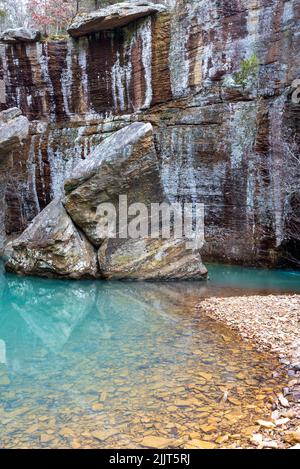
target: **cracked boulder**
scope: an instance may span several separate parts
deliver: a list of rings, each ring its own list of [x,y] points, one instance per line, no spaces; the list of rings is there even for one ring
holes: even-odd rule
[[[83,278],[92,278],[98,276],[98,266],[96,252],[93,246],[91,245],[82,232],[77,229],[59,199],[55,199],[35,218],[31,224],[18,239],[8,245],[6,252],[7,261],[6,266],[7,271],[15,272],[19,274],[46,277],[57,277],[78,279]]]
[[[78,37],[100,31],[119,28],[139,19],[166,10],[166,6],[146,1],[136,0],[137,1],[119,3],[105,7],[87,14],[83,13],[76,16],[68,29],[69,34],[73,37]]]
[[[135,239],[120,236],[120,226],[117,224],[117,237],[109,237],[105,239],[101,233],[101,218],[98,208],[102,203],[111,203],[116,209],[116,214],[120,213],[119,195],[126,196],[128,209],[131,204],[140,203],[147,208],[149,228],[151,224],[151,204],[166,202],[166,197],[161,183],[159,162],[154,143],[153,130],[150,123],[135,123],[115,133],[96,148],[92,156],[78,165],[69,179],[65,181],[65,196],[64,203],[67,211],[76,224],[82,229],[92,243],[99,248],[98,258],[101,275],[108,279],[150,280],[199,279],[206,277],[207,271],[202,262],[199,252],[187,249],[185,239],[173,240],[155,239],[145,236]],[[129,224],[133,218],[128,217]]]

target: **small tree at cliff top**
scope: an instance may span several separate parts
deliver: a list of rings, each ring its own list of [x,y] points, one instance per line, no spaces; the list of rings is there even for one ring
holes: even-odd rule
[[[39,29],[42,29],[45,34],[55,34],[57,35],[65,32],[66,28],[70,21],[74,13],[74,8],[75,4],[73,0],[28,0],[28,8],[31,19],[32,25]]]

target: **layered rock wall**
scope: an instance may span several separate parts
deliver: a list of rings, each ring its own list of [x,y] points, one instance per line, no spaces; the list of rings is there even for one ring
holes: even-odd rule
[[[207,270],[203,264],[199,252],[195,247],[195,233],[190,233],[190,237],[170,232],[170,239],[160,235],[160,220],[153,212],[151,203],[158,206],[167,200],[161,182],[159,161],[154,142],[153,129],[150,124],[136,122],[120,130],[96,147],[89,159],[80,163],[64,183],[64,192],[61,197],[54,200],[37,216],[19,238],[7,244],[5,249],[6,269],[20,274],[67,278],[98,278],[120,280],[198,280],[207,278]],[[170,216],[169,225],[173,224]]]
[[[168,11],[137,20],[124,27],[92,34],[76,39],[0,46],[0,97],[2,109],[18,105],[31,121],[31,133],[24,150],[14,153],[14,170],[6,192],[8,210],[6,228],[8,233],[22,231],[31,219],[60,192],[62,182],[81,159],[87,158],[94,146],[114,131],[136,120],[150,121],[155,128],[157,150],[160,157],[162,182],[171,200],[193,200],[206,203],[206,259],[251,264],[276,264],[282,255],[281,249],[293,236],[289,227],[297,209],[294,205],[300,192],[299,183],[299,104],[292,99],[293,83],[300,75],[300,6],[298,0],[231,0],[176,0],[162,3],[169,5]]]
[[[12,153],[22,145],[23,139],[27,138],[29,130],[29,121],[25,116],[21,116],[20,110],[16,108],[10,109],[0,113],[0,255],[4,247],[6,241],[5,218],[8,211],[6,204],[6,194],[8,185],[11,175],[13,164]]]

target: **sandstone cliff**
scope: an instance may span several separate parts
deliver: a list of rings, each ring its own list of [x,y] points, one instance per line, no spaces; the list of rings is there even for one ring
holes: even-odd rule
[[[7,208],[6,233],[21,232],[33,218],[55,197],[59,195],[62,182],[82,159],[88,158],[95,146],[114,131],[137,120],[152,121],[155,133],[156,149],[159,155],[161,183],[171,200],[191,200],[206,203],[206,259],[249,264],[275,265],[281,257],[299,255],[299,240],[295,234],[299,226],[300,175],[299,154],[299,100],[292,99],[296,81],[300,76],[300,6],[298,0],[211,0],[176,0],[162,2],[167,9],[136,20],[124,26],[84,35],[78,39],[0,45],[0,98],[2,110],[17,105],[31,122],[30,136],[23,149],[13,152],[14,168],[6,192]]]

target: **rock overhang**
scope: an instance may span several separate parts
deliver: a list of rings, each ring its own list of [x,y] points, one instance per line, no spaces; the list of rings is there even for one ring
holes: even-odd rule
[[[76,16],[68,29],[68,33],[74,38],[97,32],[114,29],[125,26],[134,21],[161,12],[165,12],[167,9],[165,5],[144,1],[136,1],[131,3],[127,2],[115,4],[95,11],[88,14],[84,13]]]
[[[30,28],[20,27],[22,28],[9,29],[5,30],[0,36],[0,42],[11,44],[20,43],[32,43],[37,42],[41,40],[41,33],[38,29]]]

